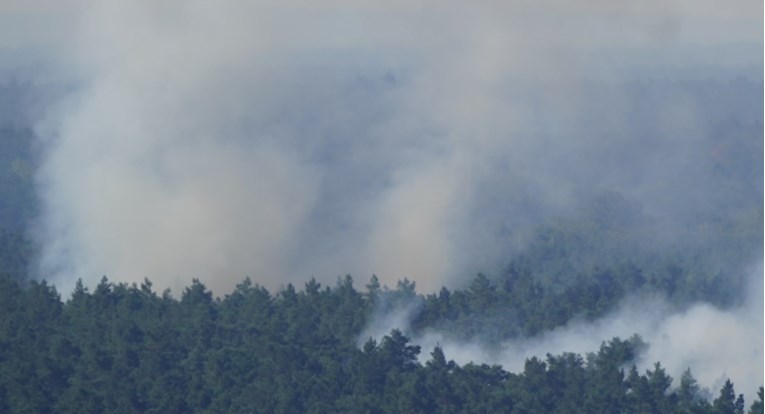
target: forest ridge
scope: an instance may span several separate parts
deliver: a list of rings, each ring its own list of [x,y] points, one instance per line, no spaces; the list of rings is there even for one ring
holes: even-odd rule
[[[0,413],[570,413],[763,414],[763,190],[763,0],[477,2],[334,0],[328,2],[257,0],[73,0],[0,2]]]
[[[607,341],[595,352],[582,355],[567,353],[526,360],[523,372],[509,373],[496,365],[454,364],[440,347],[424,351],[400,331],[395,329],[378,342],[369,338],[360,349],[356,344],[369,315],[379,302],[410,294],[405,283],[396,290],[381,290],[372,282],[364,293],[356,290],[350,277],[339,280],[335,288],[324,287],[312,280],[300,292],[290,285],[275,294],[246,280],[222,299],[217,299],[197,280],[176,300],[168,292],[157,296],[148,280],[141,285],[111,284],[105,277],[92,293],[79,284],[70,299],[63,303],[53,287],[34,281],[23,287],[7,276],[0,279],[0,412],[71,412],[81,413],[126,412],[411,413],[477,413],[539,413],[560,412],[583,413],[627,412],[732,414],[745,412],[744,395],[737,395],[729,379],[710,401],[688,369],[678,380],[669,377],[658,361],[652,369],[639,373],[633,362],[645,343],[637,336]],[[763,391],[760,387],[758,400],[751,402],[747,413],[763,413]],[[480,291],[454,292],[454,296],[479,296]],[[442,300],[431,300],[431,306],[445,305]]]

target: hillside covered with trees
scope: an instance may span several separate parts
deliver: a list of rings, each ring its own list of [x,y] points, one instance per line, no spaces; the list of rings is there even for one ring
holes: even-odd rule
[[[747,286],[746,266],[761,260],[762,244],[762,119],[717,114],[704,145],[715,150],[701,157],[711,162],[700,167],[718,193],[705,199],[711,203],[685,214],[665,216],[651,210],[633,193],[597,188],[581,196],[576,207],[562,214],[549,214],[523,221],[521,248],[508,241],[502,265],[434,292],[418,292],[414,281],[404,278],[390,289],[373,276],[361,290],[348,275],[332,286],[324,286],[314,279],[297,288],[290,283],[273,292],[247,278],[235,290],[216,297],[198,280],[179,293],[156,291],[149,280],[139,285],[111,282],[106,278],[90,290],[80,283],[72,294],[57,291],[34,266],[39,247],[33,237],[38,210],[34,174],[40,156],[33,127],[21,112],[0,119],[0,361],[0,412],[122,412],[415,413],[419,412],[598,413],[762,413],[762,388],[757,401],[746,401],[730,380],[717,391],[699,386],[689,369],[679,378],[671,378],[659,360],[651,369],[639,371],[635,359],[648,344],[638,336],[611,339],[589,354],[564,353],[526,359],[523,371],[512,373],[497,365],[455,364],[440,346],[424,350],[410,338],[434,330],[455,341],[479,340],[494,347],[512,339],[533,337],[576,320],[593,321],[614,311],[625,298],[649,294],[662,295],[679,311],[701,301],[726,309],[741,302]],[[762,83],[710,81],[706,83],[641,85],[640,93],[650,94],[673,88],[695,96],[712,87],[734,96],[755,89],[751,98],[761,106]],[[409,309],[408,331],[394,330],[377,340],[363,336],[376,317],[402,309]],[[10,82],[0,89],[0,105],[17,111],[34,101],[34,87]],[[716,145],[716,134],[725,134],[724,145]],[[672,243],[657,236],[672,232]],[[741,183],[756,183],[755,190]]]
[[[764,224],[762,0],[735,2],[587,2],[333,2],[88,0],[62,3],[11,1],[0,6],[0,413],[402,413],[763,414],[763,234]]]
[[[523,372],[510,373],[495,365],[454,364],[439,346],[425,351],[396,329],[378,342],[369,338],[360,348],[356,342],[376,302],[410,294],[405,283],[395,290],[378,290],[372,282],[366,291],[356,290],[350,277],[339,280],[335,287],[323,287],[312,279],[299,291],[290,285],[275,294],[246,280],[222,299],[217,299],[197,280],[176,299],[167,292],[158,296],[148,280],[139,286],[110,283],[106,278],[91,292],[80,285],[65,304],[53,287],[36,281],[24,286],[6,276],[0,282],[0,412],[123,413],[209,412],[318,413],[551,413],[763,413],[762,387],[757,401],[745,402],[729,380],[709,401],[689,370],[680,378],[671,378],[658,362],[648,371],[638,372],[633,361],[644,344],[640,337],[608,340],[595,352],[584,355],[568,353],[526,360]],[[445,305],[444,297],[430,301],[432,308]],[[453,296],[481,294],[457,291]]]

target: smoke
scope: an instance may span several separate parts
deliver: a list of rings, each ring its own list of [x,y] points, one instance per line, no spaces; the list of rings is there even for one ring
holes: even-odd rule
[[[597,351],[602,343],[616,337],[626,339],[637,333],[649,346],[639,354],[636,363],[640,373],[652,368],[659,361],[673,379],[673,386],[678,387],[682,373],[689,367],[698,383],[707,389],[708,396],[714,398],[726,379],[731,379],[738,393],[743,393],[748,402],[755,401],[758,388],[762,385],[765,350],[763,346],[763,292],[762,265],[749,271],[748,279],[750,284],[747,297],[739,306],[725,310],[701,303],[680,310],[659,296],[628,297],[615,312],[592,322],[575,319],[563,326],[530,338],[516,338],[491,346],[479,340],[457,341],[448,332],[428,331],[412,336],[412,341],[426,351],[440,345],[447,358],[463,365],[470,362],[501,365],[506,371],[522,373],[527,359],[535,356],[544,360],[547,354],[559,355],[565,352],[584,354]],[[380,313],[372,320],[360,339],[374,338],[379,341],[394,328],[406,333],[417,310],[417,302],[413,301],[407,305]],[[428,352],[423,352],[420,357],[427,358]]]
[[[376,340],[379,343],[383,337],[389,334],[392,330],[397,329],[406,332],[415,314],[422,309],[423,302],[415,297],[408,300],[391,301],[382,296],[379,303],[376,304],[376,308],[368,324],[358,338],[358,344],[361,348],[364,343],[371,338]]]
[[[465,275],[491,270],[528,244],[530,229],[575,210],[606,189],[624,195],[642,218],[624,215],[643,246],[680,250],[716,232],[717,218],[762,216],[762,140],[751,141],[747,132],[762,127],[762,1],[564,1],[461,4],[447,1],[297,1],[105,0],[31,1],[9,0],[0,3],[0,70],[42,61],[44,76],[62,80],[72,92],[51,106],[36,128],[44,148],[37,183],[42,213],[33,235],[43,248],[37,272],[67,293],[79,277],[91,286],[103,275],[120,282],[141,282],[146,276],[158,287],[177,291],[197,277],[220,295],[247,276],[270,288],[314,277],[327,283],[339,274],[376,275],[388,285],[406,276],[428,293],[445,284],[458,285]],[[702,303],[679,311],[658,298],[627,300],[617,312],[594,323],[576,321],[539,337],[509,342],[493,351],[478,343],[457,343],[437,332],[416,339],[427,349],[439,341],[456,362],[492,362],[517,371],[530,354],[595,351],[602,340],[639,334],[651,345],[639,361],[643,369],[659,359],[676,379],[689,365],[700,382],[714,390],[725,375],[733,378],[739,391],[754,392],[762,379],[762,287],[743,306],[723,311]],[[762,233],[743,218],[739,224],[744,254],[718,257],[713,249],[699,253],[728,271],[762,257]],[[407,308],[371,325],[365,336],[377,337],[405,323],[416,308]]]
[[[104,274],[117,281],[137,282],[148,276],[157,287],[178,290],[196,276],[217,293],[228,291],[246,276],[271,288],[313,276],[327,282],[340,274],[377,275],[387,284],[408,276],[425,292],[460,281],[462,275],[492,268],[525,243],[523,230],[567,210],[582,194],[611,187],[641,201],[646,210],[669,222],[690,212],[720,204],[727,195],[707,191],[717,184],[703,166],[713,144],[706,127],[737,110],[747,111],[751,96],[716,96],[704,107],[702,97],[671,88],[665,94],[644,100],[628,83],[667,72],[685,79],[696,70],[722,78],[761,66],[761,2],[739,1],[720,6],[715,2],[578,2],[480,4],[470,7],[454,2],[291,2],[107,1],[74,0],[66,2],[5,2],[0,8],[1,21],[29,21],[30,25],[0,25],[14,36],[0,36],[3,60],[14,60],[20,50],[33,50],[55,63],[52,70],[76,88],[67,98],[52,106],[37,128],[45,149],[37,181],[43,213],[34,235],[43,247],[38,272],[67,292],[78,277],[92,285]],[[675,230],[670,223],[653,237],[662,241]]]

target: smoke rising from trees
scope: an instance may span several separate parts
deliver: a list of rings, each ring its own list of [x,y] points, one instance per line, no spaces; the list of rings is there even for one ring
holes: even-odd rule
[[[125,281],[154,280],[157,285],[178,289],[196,276],[221,293],[248,275],[272,288],[311,276],[330,281],[340,274],[377,275],[389,283],[406,276],[428,291],[459,280],[461,275],[498,266],[508,252],[523,246],[526,227],[567,211],[593,191],[607,189],[622,192],[663,223],[652,239],[661,240],[676,233],[673,223],[680,215],[718,206],[727,195],[712,191],[706,162],[716,147],[707,133],[709,104],[679,88],[656,99],[641,97],[633,81],[650,78],[651,70],[689,71],[697,67],[748,68],[759,61],[746,52],[755,50],[762,23],[750,14],[763,6],[746,1],[726,6],[648,3],[639,7],[618,3],[586,2],[577,6],[514,4],[470,7],[422,2],[309,4],[229,1],[213,6],[202,2],[81,2],[65,7],[41,3],[36,9],[12,2],[5,14],[61,28],[58,36],[21,38],[41,49],[55,44],[53,59],[65,72],[57,74],[78,86],[38,127],[47,143],[39,181],[44,208],[38,236],[44,246],[40,273],[53,274],[62,286],[71,286],[78,277],[92,285],[103,274]],[[732,112],[744,108],[747,100],[729,96],[723,107]],[[644,103],[661,107],[646,111]]]
[[[673,379],[673,388],[679,387],[683,372],[690,369],[693,375],[708,392],[708,398],[729,379],[734,382],[750,401],[756,399],[756,391],[762,382],[763,372],[763,327],[762,264],[748,270],[747,298],[739,305],[725,310],[703,302],[687,307],[679,307],[658,295],[635,295],[625,298],[615,311],[593,321],[576,318],[561,326],[534,336],[512,338],[493,344],[479,337],[467,339],[456,337],[454,332],[429,329],[413,335],[413,342],[426,351],[440,345],[447,357],[457,363],[498,364],[510,372],[522,373],[526,360],[533,357],[543,360],[547,356],[571,352],[583,355],[596,352],[602,343],[617,337],[625,339],[637,335],[648,345],[638,354],[637,367],[641,373],[651,369],[659,361]],[[422,306],[422,300],[416,298],[394,305],[383,303],[360,336],[360,344],[371,338],[379,342],[394,329],[407,333],[413,332],[412,322]],[[509,324],[502,318],[497,318],[493,324]]]
[[[37,182],[42,213],[33,233],[43,248],[37,273],[55,281],[61,292],[69,292],[79,277],[91,287],[106,273],[112,280],[140,283],[147,276],[158,287],[179,291],[197,277],[219,295],[228,292],[246,276],[272,289],[314,276],[325,283],[346,272],[361,278],[374,273],[391,286],[406,276],[424,292],[465,283],[467,275],[501,269],[512,255],[545,252],[539,226],[576,226],[584,216],[587,226],[565,234],[603,234],[605,239],[576,243],[569,262],[548,264],[550,278],[612,264],[624,251],[651,258],[690,248],[706,270],[730,278],[732,289],[744,288],[746,266],[762,261],[762,233],[751,225],[762,221],[762,140],[750,141],[746,132],[762,128],[762,1],[708,2],[563,2],[460,5],[455,2],[311,2],[83,1],[60,3],[10,1],[0,6],[1,67],[44,61],[39,77],[68,85],[36,126],[43,151]],[[480,344],[444,350],[459,363],[462,350],[472,360],[499,361],[512,368],[531,350],[590,351],[609,336],[639,333],[651,344],[644,362],[663,361],[676,377],[689,364],[702,382],[715,390],[721,367],[753,391],[752,371],[739,371],[740,361],[719,358],[707,366],[709,352],[723,348],[721,326],[743,347],[733,354],[762,362],[762,327],[760,303],[722,311],[703,304],[680,311],[635,312],[631,303],[594,324],[575,323],[487,356]],[[734,255],[709,246],[742,244]],[[736,236],[729,242],[716,238],[723,227]],[[583,331],[590,340],[577,347]]]

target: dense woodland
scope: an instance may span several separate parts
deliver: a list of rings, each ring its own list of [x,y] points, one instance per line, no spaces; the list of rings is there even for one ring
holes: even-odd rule
[[[197,280],[176,300],[168,293],[158,295],[147,280],[139,286],[111,283],[105,278],[91,293],[80,285],[65,304],[53,288],[45,283],[32,282],[25,287],[6,276],[0,280],[0,412],[70,412],[74,413],[141,412],[388,413],[444,412],[449,413],[744,413],[746,403],[728,380],[710,402],[705,398],[689,370],[679,380],[669,377],[658,361],[653,369],[639,373],[632,362],[644,344],[638,336],[604,342],[598,351],[584,356],[568,353],[526,360],[524,372],[512,374],[497,366],[467,364],[459,367],[438,347],[424,351],[396,329],[379,342],[368,340],[361,348],[356,344],[360,333],[376,304],[389,296],[408,295],[406,284],[395,290],[377,290],[373,282],[367,292],[356,291],[349,276],[331,289],[310,280],[300,292],[291,285],[275,294],[246,280],[222,299],[217,299]],[[749,405],[749,412],[762,413],[762,388],[758,400]],[[430,308],[446,304],[443,298],[429,301]]]
[[[80,284],[72,294],[61,293],[34,270],[35,244],[29,236],[37,211],[33,178],[39,155],[34,149],[34,131],[18,107],[35,107],[35,87],[10,81],[0,89],[0,150],[0,412],[115,412],[412,413],[423,412],[466,413],[763,413],[763,389],[757,401],[746,401],[730,381],[718,390],[703,390],[688,371],[680,378],[669,378],[660,361],[643,373],[635,368],[635,358],[646,344],[640,337],[614,338],[589,355],[567,353],[526,360],[524,372],[509,373],[499,366],[454,364],[440,348],[420,349],[409,338],[430,329],[446,332],[454,339],[479,339],[490,344],[517,337],[533,336],[577,318],[592,320],[613,311],[625,297],[646,292],[662,294],[679,308],[701,301],[725,308],[738,303],[744,294],[745,266],[762,259],[762,82],[739,81],[635,86],[635,93],[651,95],[667,89],[694,90],[700,103],[707,93],[723,98],[752,90],[760,109],[742,117],[719,115],[701,140],[716,151],[710,155],[707,184],[720,190],[708,210],[698,209],[671,228],[684,243],[657,246],[649,235],[665,224],[630,194],[608,189],[585,195],[575,211],[529,224],[523,249],[508,248],[507,260],[498,269],[481,273],[452,287],[418,294],[414,281],[402,278],[395,287],[382,286],[374,275],[361,289],[351,276],[339,277],[335,286],[324,286],[312,278],[301,286],[287,285],[274,292],[246,279],[234,291],[217,298],[198,280],[181,292],[157,292],[149,280],[138,286],[104,280],[89,289]],[[411,332],[392,331],[378,342],[361,337],[373,316],[405,307],[412,309]],[[725,146],[711,145],[719,134],[725,136]]]

